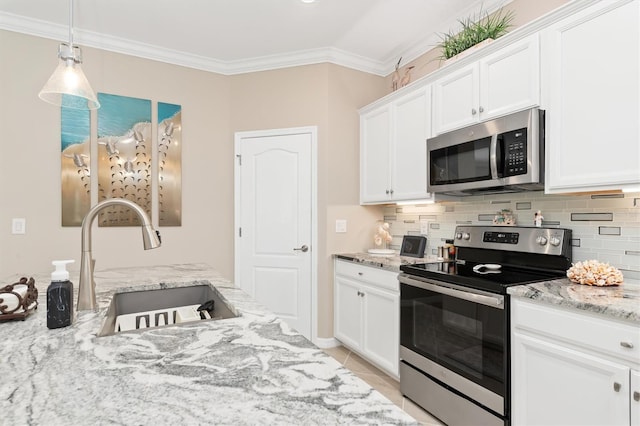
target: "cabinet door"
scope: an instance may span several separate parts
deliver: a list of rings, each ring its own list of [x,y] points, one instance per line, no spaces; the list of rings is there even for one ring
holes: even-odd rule
[[[336,338],[346,345],[354,349],[360,349],[362,341],[362,301],[360,285],[356,282],[340,276],[336,276],[334,290],[335,294],[334,315],[334,333]]]
[[[430,85],[419,89],[394,102],[392,119],[393,127],[393,141],[391,145],[392,172],[391,187],[393,191],[392,196],[393,201],[424,199],[429,198],[426,188],[427,182],[427,163],[426,140],[428,136],[430,124],[429,114],[430,94]]]
[[[601,2],[553,25],[543,32],[542,49],[544,60],[543,83],[546,113],[546,193],[555,193],[621,189],[635,187],[640,183],[640,20],[640,0],[623,0]]]
[[[488,119],[525,109],[539,104],[540,77],[539,50],[538,33],[512,44],[511,44],[481,60],[479,73],[480,79],[480,98],[478,111],[482,120]]]
[[[635,370],[631,370],[630,376],[631,380],[630,392],[631,392],[630,398],[631,410],[631,426],[640,426],[640,371]]]
[[[433,85],[434,94],[433,111],[433,124],[434,134],[439,134],[451,130],[463,127],[478,121],[478,87],[479,83],[478,70],[478,64],[474,63],[450,74],[436,81]]]
[[[389,201],[390,195],[390,151],[391,129],[390,105],[386,105],[362,116],[360,121],[361,135],[360,145],[361,155],[360,163],[361,167],[360,181],[361,195],[361,203]]]
[[[545,341],[514,332],[512,342],[512,424],[517,425],[548,425],[576,426],[599,425],[629,425],[629,369],[625,366]]]
[[[375,363],[397,378],[399,373],[399,295],[372,287],[366,285],[363,289],[363,322],[364,328],[363,353]]]

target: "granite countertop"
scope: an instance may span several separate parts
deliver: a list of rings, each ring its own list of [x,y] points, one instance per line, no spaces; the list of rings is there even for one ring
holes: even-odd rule
[[[524,298],[602,315],[604,319],[609,318],[640,323],[640,281],[634,280],[626,280],[621,286],[599,287],[572,283],[568,278],[549,281],[510,287],[507,292],[512,296]]]
[[[399,256],[399,254],[380,256],[382,255],[374,255],[367,253],[341,253],[333,255],[336,258],[351,261],[365,265],[388,270],[400,273],[400,265],[422,263],[433,263],[442,262],[442,260],[438,260],[435,256],[427,256],[420,258],[405,256]]]
[[[3,424],[225,424],[417,424],[415,420],[244,293],[209,267],[201,264],[115,269],[95,273],[99,312],[79,312],[73,326],[52,330],[46,328],[46,288],[49,282],[49,274],[34,275],[39,293],[39,308],[23,321],[0,322],[2,341],[0,348],[0,416]],[[145,288],[158,288],[161,281],[166,287],[191,285],[195,282],[210,282],[241,313],[241,317],[217,321],[206,321],[101,337],[96,337],[114,292]],[[21,277],[13,276],[2,281],[5,285],[15,282]],[[71,280],[77,284],[77,274],[71,272]]]

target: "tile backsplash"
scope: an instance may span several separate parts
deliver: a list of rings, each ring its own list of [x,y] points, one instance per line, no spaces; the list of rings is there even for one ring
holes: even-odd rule
[[[399,251],[403,235],[421,235],[421,231],[427,230],[427,254],[436,254],[437,247],[444,244],[445,240],[453,238],[456,225],[490,225],[497,212],[504,209],[511,209],[519,226],[533,226],[534,215],[539,209],[543,216],[543,227],[567,228],[573,230],[573,261],[593,259],[608,263],[624,271],[640,274],[640,193],[569,195],[545,195],[542,191],[521,193],[464,197],[454,201],[444,201],[428,205],[385,206],[383,219],[390,224],[393,238],[391,247]]]

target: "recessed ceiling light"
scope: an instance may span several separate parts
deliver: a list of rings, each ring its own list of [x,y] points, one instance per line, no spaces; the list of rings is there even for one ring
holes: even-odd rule
[[[304,3],[311,4],[309,3],[313,3],[317,0],[300,0]]]

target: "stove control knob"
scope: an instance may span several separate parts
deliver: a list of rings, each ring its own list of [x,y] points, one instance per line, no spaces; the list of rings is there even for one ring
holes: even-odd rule
[[[455,237],[457,239],[462,239],[462,233],[458,232]]]
[[[551,237],[549,241],[551,245],[556,246],[556,247],[560,245],[561,240],[557,237]]]
[[[465,232],[462,235],[462,239],[467,240],[471,239],[470,238],[470,234]]]
[[[547,244],[547,238],[543,236],[540,236],[536,238],[536,242],[540,245],[543,246]]]

